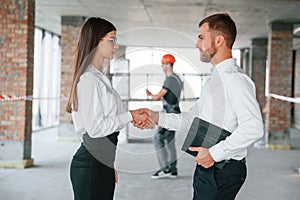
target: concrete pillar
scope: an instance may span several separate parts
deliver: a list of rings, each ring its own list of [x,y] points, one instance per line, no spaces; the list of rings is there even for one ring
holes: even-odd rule
[[[247,48],[243,48],[245,49],[240,49],[241,54],[240,55],[240,66],[245,72],[249,77],[251,77],[251,73],[250,75],[251,70],[251,66],[249,60],[249,49]]]
[[[0,8],[1,17],[0,20],[0,79],[0,95],[25,96],[32,95],[33,91],[33,67],[34,45],[35,11],[35,0],[20,0],[16,1],[6,0],[2,0]],[[0,101],[0,167],[10,167],[23,168],[33,166],[33,160],[31,157],[31,140],[32,128],[31,124],[32,118],[32,101],[17,100],[19,101]]]
[[[294,96],[296,97],[300,97],[300,47],[297,47],[295,55],[295,69],[294,86]],[[294,124],[296,128],[300,129],[300,104],[296,104],[298,103],[294,104]]]
[[[252,39],[252,41],[250,53],[250,65],[252,69],[252,79],[254,82],[256,86],[256,93],[261,112],[262,112],[265,105],[266,100],[265,97],[265,88],[266,70],[267,52],[268,48],[267,44],[268,42],[267,38],[254,38],[256,39]]]
[[[58,139],[63,140],[72,140],[76,139],[74,132],[74,127],[73,127],[71,115],[65,111],[71,87],[73,75],[73,67],[75,63],[75,55],[74,53],[77,47],[78,40],[82,26],[86,18],[81,16],[62,16],[61,19],[62,24],[61,27],[61,43],[62,51],[61,74],[61,94],[63,97],[60,102],[60,124],[58,134]]]
[[[270,30],[268,40],[268,47],[269,69],[269,86],[268,90],[270,93],[284,96],[291,97],[292,71],[292,59],[293,37],[293,24],[275,21],[270,24]],[[267,107],[266,122],[266,129],[268,132],[268,143],[267,147],[271,148],[290,149],[290,127],[291,107],[291,103],[284,101],[272,98],[268,98],[266,106]]]

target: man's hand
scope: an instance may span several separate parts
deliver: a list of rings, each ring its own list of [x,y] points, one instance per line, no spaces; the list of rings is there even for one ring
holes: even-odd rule
[[[200,165],[205,168],[208,168],[214,165],[215,162],[212,157],[208,149],[207,148],[199,147],[189,147],[190,152],[191,151],[198,152],[197,156],[195,157],[195,161]]]
[[[152,94],[147,88],[146,90],[146,95],[148,96],[152,96]]]
[[[137,109],[139,110],[134,110],[130,111],[131,115],[132,115],[133,121],[132,120],[133,125],[141,129],[149,128],[150,129],[154,129],[155,127],[155,123],[149,115],[148,109]]]
[[[147,128],[150,129],[154,129],[156,124],[158,123],[158,120],[159,116],[157,112],[153,112],[152,110],[145,108],[143,108],[136,110],[137,114],[136,119],[134,116],[132,121],[133,125],[139,128],[143,129]],[[147,118],[145,122],[144,120],[139,118],[139,117],[143,117],[143,116]],[[135,114],[134,112],[132,115]],[[130,112],[132,112],[131,110]]]
[[[158,112],[155,112],[149,109],[145,109],[143,110],[147,111],[149,116],[155,124],[158,124],[159,119],[159,115]]]

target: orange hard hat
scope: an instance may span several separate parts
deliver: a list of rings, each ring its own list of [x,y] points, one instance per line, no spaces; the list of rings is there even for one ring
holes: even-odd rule
[[[161,64],[170,63],[174,63],[176,61],[174,56],[170,54],[165,54],[163,57],[161,62],[163,63]]]

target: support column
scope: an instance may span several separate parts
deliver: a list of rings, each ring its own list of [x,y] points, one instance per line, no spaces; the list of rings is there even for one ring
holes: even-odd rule
[[[300,48],[299,46],[296,50],[295,57],[295,70],[294,87],[294,96],[296,97],[300,97]],[[296,128],[299,129],[300,129],[300,104],[295,103],[294,106],[294,123]]]
[[[65,111],[71,87],[73,76],[73,69],[75,62],[75,55],[74,53],[77,47],[78,40],[82,26],[86,18],[81,16],[62,16],[61,19],[62,23],[61,30],[61,43],[62,51],[61,74],[61,93],[64,98],[61,98],[60,105],[60,123],[58,135],[58,140],[76,140],[74,132],[74,128],[72,122],[71,114],[70,114]]]
[[[251,65],[249,63],[249,49],[247,48],[243,48],[245,49],[240,49],[240,66],[250,78],[251,77],[251,73],[250,75],[251,69]]]
[[[292,76],[292,59],[293,37],[293,24],[275,21],[270,24],[270,30],[268,40],[269,42],[268,47],[269,69],[269,87],[268,89],[269,93],[290,97],[292,96],[291,92]],[[290,127],[291,107],[291,103],[284,101],[272,98],[268,98],[267,101],[266,129],[268,132],[268,139],[269,139],[267,147],[271,148],[282,149],[290,149]]]
[[[265,96],[265,88],[266,70],[267,52],[268,48],[267,44],[268,42],[267,38],[256,38],[252,40],[252,41],[250,53],[250,65],[252,69],[252,79],[254,82],[256,86],[256,93],[261,112],[263,113],[263,109],[265,106],[266,99]]]
[[[0,95],[23,96],[28,96],[33,94],[33,67],[34,45],[35,11],[35,0],[20,0],[16,1],[6,0],[2,0],[0,8],[1,17],[0,22],[0,85]],[[32,101],[16,100],[18,101],[0,101],[0,167],[25,168],[33,165],[33,159],[31,158],[32,112]]]

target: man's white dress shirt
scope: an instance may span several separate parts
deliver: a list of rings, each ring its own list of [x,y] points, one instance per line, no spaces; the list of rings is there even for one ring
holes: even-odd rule
[[[109,135],[114,132],[118,131],[124,127],[128,123],[133,120],[130,112],[126,111],[119,95],[113,88],[108,78],[100,71],[92,65],[89,65],[87,69],[81,76],[79,81],[77,85],[78,99],[78,108],[77,112],[72,110],[72,116],[76,132],[81,133],[87,132],[90,137],[94,138],[103,137]]]
[[[198,117],[223,128],[233,133],[223,141],[222,141],[208,149],[215,162],[232,159],[241,160],[247,155],[247,148],[260,138],[263,136],[263,125],[261,113],[256,99],[255,86],[251,79],[243,72],[241,68],[236,65],[236,60],[232,58],[224,61],[214,66],[210,79],[203,85],[200,97],[197,101],[195,106],[188,112],[180,114],[170,114],[159,112],[159,126],[178,131],[187,132],[191,124],[194,117]]]

